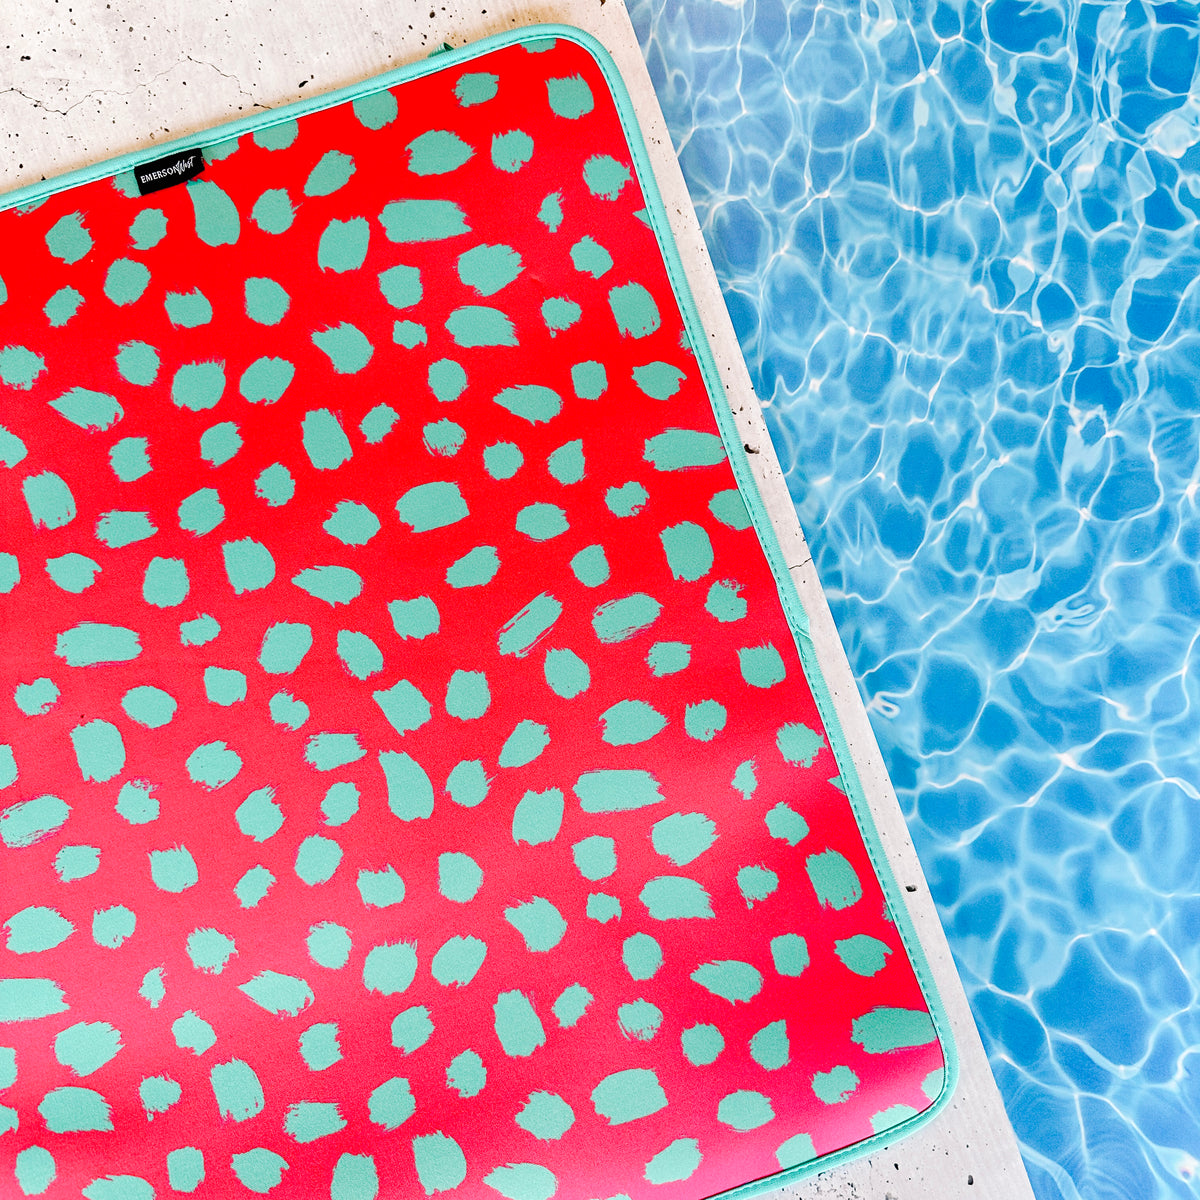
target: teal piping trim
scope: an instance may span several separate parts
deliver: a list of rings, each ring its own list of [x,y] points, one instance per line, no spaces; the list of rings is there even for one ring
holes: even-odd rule
[[[745,1200],[877,1151],[934,1120],[950,1102],[958,1079],[960,1063],[945,1010],[875,826],[833,700],[818,663],[808,621],[748,461],[679,256],[631,98],[607,49],[588,32],[562,24],[542,24],[497,34],[456,49],[438,50],[434,55],[334,91],[211,128],[196,135],[155,145],[0,195],[0,209],[32,209],[57,192],[130,172],[139,164],[198,147],[205,149],[465,63],[496,50],[532,41],[559,37],[577,44],[594,58],[609,86],[647,205],[646,210],[666,267],[692,349],[699,364],[728,457],[760,543],[772,570],[805,674],[825,726],[844,787],[892,916],[930,1011],[945,1060],[945,1078],[940,1093],[928,1108],[898,1125],[848,1147],[720,1193],[722,1200]]]

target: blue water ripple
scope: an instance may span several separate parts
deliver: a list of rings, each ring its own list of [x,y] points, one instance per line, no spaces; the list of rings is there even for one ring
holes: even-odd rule
[[[1040,1200],[1192,1196],[1200,1168],[1200,726],[1200,98],[1197,5],[955,0],[783,3],[779,0],[632,0],[629,7],[812,553],[933,892]]]

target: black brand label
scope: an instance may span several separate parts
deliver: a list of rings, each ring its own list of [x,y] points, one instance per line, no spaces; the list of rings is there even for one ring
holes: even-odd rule
[[[191,179],[201,173],[205,167],[202,151],[198,148],[188,151],[183,151],[137,166],[135,172],[140,194],[146,195]]]

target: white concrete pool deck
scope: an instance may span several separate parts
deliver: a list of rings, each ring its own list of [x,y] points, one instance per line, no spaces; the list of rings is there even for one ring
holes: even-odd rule
[[[895,1145],[772,1194],[779,1197],[878,1200],[1025,1200],[1033,1195],[929,893],[808,552],[749,380],[645,67],[621,0],[483,0],[477,4],[384,0],[86,0],[8,0],[0,10],[0,193],[131,151],[141,150],[253,112],[326,92],[421,57],[446,40],[456,46],[516,26],[548,21],[576,25],[596,35],[614,55],[634,99],[672,226],[735,413],[788,561],[810,618],[819,658],[856,760],[884,846],[906,899],[949,1017],[961,1060],[961,1078],[953,1102],[935,1121]]]

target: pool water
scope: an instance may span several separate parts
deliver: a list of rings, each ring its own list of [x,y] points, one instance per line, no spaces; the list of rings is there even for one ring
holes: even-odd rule
[[[1196,5],[1001,0],[895,5],[889,0],[785,5],[779,0],[632,0],[629,5],[796,507],[931,886],[1039,1199],[1192,1197],[1200,1183],[1200,604],[1200,92]]]

